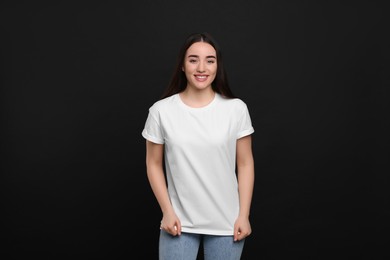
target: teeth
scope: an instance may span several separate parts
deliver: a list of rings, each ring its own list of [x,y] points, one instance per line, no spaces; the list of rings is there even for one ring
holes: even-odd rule
[[[201,78],[202,79],[207,77],[205,76],[196,76],[197,78]]]

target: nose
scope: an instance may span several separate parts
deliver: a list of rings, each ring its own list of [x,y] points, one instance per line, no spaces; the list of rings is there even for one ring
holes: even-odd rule
[[[205,65],[203,61],[200,61],[198,64],[197,71],[200,73],[205,72]]]

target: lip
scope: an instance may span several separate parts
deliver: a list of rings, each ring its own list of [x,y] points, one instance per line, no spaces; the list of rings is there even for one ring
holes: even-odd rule
[[[202,82],[207,80],[208,76],[209,75],[199,74],[195,74],[194,76],[197,81]]]

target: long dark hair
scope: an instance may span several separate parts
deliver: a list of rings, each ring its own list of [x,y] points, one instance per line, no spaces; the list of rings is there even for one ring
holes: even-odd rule
[[[187,80],[185,74],[182,70],[183,65],[185,56],[187,50],[193,43],[200,42],[204,42],[210,44],[216,50],[217,62],[217,69],[216,76],[214,80],[211,85],[213,90],[218,93],[227,98],[235,98],[229,86],[227,76],[224,68],[221,50],[219,46],[210,34],[206,32],[202,33],[195,33],[188,36],[181,48],[179,52],[173,74],[171,78],[170,82],[160,98],[162,99],[168,97],[174,94],[182,92],[187,86]]]

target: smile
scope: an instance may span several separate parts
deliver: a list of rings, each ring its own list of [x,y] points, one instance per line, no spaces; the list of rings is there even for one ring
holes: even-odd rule
[[[196,75],[195,77],[202,79],[207,77],[208,76],[202,75]]]
[[[208,76],[206,75],[195,75],[196,80],[199,81],[205,81],[206,80]]]

